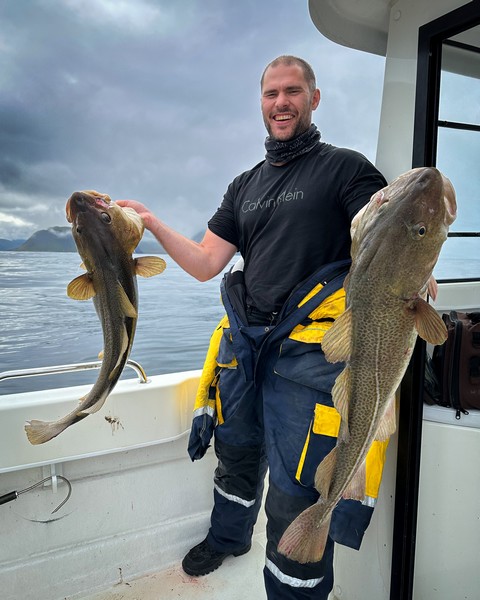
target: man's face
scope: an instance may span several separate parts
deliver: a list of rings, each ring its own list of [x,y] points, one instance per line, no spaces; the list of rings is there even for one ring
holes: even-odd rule
[[[270,137],[279,141],[287,141],[296,137],[306,131],[310,127],[312,111],[316,109],[320,101],[320,92],[317,88],[313,93],[309,88],[301,67],[295,64],[290,66],[281,64],[277,66],[269,67],[265,73],[261,93],[261,105],[264,122]]]

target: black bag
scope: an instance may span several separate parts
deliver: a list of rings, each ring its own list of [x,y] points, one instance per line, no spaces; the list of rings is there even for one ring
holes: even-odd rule
[[[445,343],[434,347],[432,358],[427,360],[425,376],[425,401],[430,404],[435,403],[444,406],[451,407],[456,410],[456,418],[460,419],[461,413],[467,414],[470,409],[480,410],[480,312],[467,313],[452,311],[441,316],[447,327],[448,337]]]

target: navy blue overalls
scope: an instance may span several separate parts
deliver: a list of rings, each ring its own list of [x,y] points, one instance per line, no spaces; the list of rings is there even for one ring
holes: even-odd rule
[[[271,599],[326,599],[333,586],[333,541],[358,549],[372,515],[375,493],[364,502],[343,499],[334,511],[328,542],[322,562],[302,565],[277,553],[277,545],[284,531],[298,514],[317,501],[319,495],[313,484],[316,467],[336,443],[340,418],[332,403],[331,392],[334,381],[345,365],[327,363],[320,344],[305,337],[309,342],[300,341],[292,332],[308,330],[309,334],[318,330],[326,331],[333,321],[327,309],[322,319],[321,308],[340,291],[351,261],[340,261],[323,267],[296,288],[282,308],[275,325],[248,325],[243,298],[243,272],[235,269],[225,275],[221,285],[222,300],[227,314],[213,335],[204,370],[204,378],[195,407],[189,449],[192,460],[201,458],[208,447],[213,431],[218,465],[214,477],[214,505],[207,541],[217,552],[234,553],[249,545],[262,500],[265,473],[269,467],[269,484],[265,507],[267,518],[267,544],[264,574],[267,597]],[[376,453],[375,463],[384,460],[384,447]],[[312,316],[320,307],[320,318]]]

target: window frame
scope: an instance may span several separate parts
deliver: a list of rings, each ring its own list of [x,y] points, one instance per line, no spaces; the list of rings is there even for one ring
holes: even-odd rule
[[[390,590],[390,600],[409,600],[413,598],[418,501],[420,482],[420,467],[423,413],[423,394],[426,348],[426,342],[419,338],[409,367],[402,382],[400,394],[404,401],[400,403],[398,426],[398,441],[397,464]],[[472,0],[466,4],[419,28],[412,167],[436,166],[438,136],[442,48],[446,40],[480,24],[480,0]],[[474,232],[455,232],[456,237],[462,234],[480,235]],[[465,281],[469,279],[464,279],[447,281]]]

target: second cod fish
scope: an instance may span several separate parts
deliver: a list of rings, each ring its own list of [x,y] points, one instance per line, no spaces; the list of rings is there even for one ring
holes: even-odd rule
[[[318,501],[299,515],[286,530],[279,543],[278,550],[291,559],[301,563],[321,561],[329,530],[332,512],[342,497],[363,501],[365,494],[365,457],[373,440],[386,440],[395,431],[395,393],[407,368],[417,336],[433,344],[443,344],[447,335],[445,325],[431,305],[424,299],[428,283],[450,225],[456,218],[455,192],[450,182],[436,168],[420,168],[408,171],[374,196],[352,223],[352,265],[344,285],[346,292],[346,310],[336,321],[325,336],[322,345],[326,358],[331,362],[345,361],[347,365],[335,382],[332,392],[333,402],[341,417],[341,424],[336,446],[317,467],[315,486],[320,495]]]
[[[68,297],[79,300],[93,299],[94,305],[102,325],[104,342],[103,359],[98,378],[90,392],[79,401],[79,405],[71,412],[58,420],[50,422],[35,420],[30,421],[24,426],[29,440],[32,444],[41,444],[54,438],[68,427],[100,409],[118,381],[129,355],[133,343],[137,319],[138,300],[137,296],[136,275],[148,277],[161,273],[165,268],[165,261],[158,257],[142,257],[133,259],[132,255],[144,232],[144,226],[140,217],[133,209],[120,207],[106,195],[93,191],[83,191],[72,194],[66,205],[67,220],[72,223],[72,232],[77,248],[87,272],[71,281],[67,288]]]

